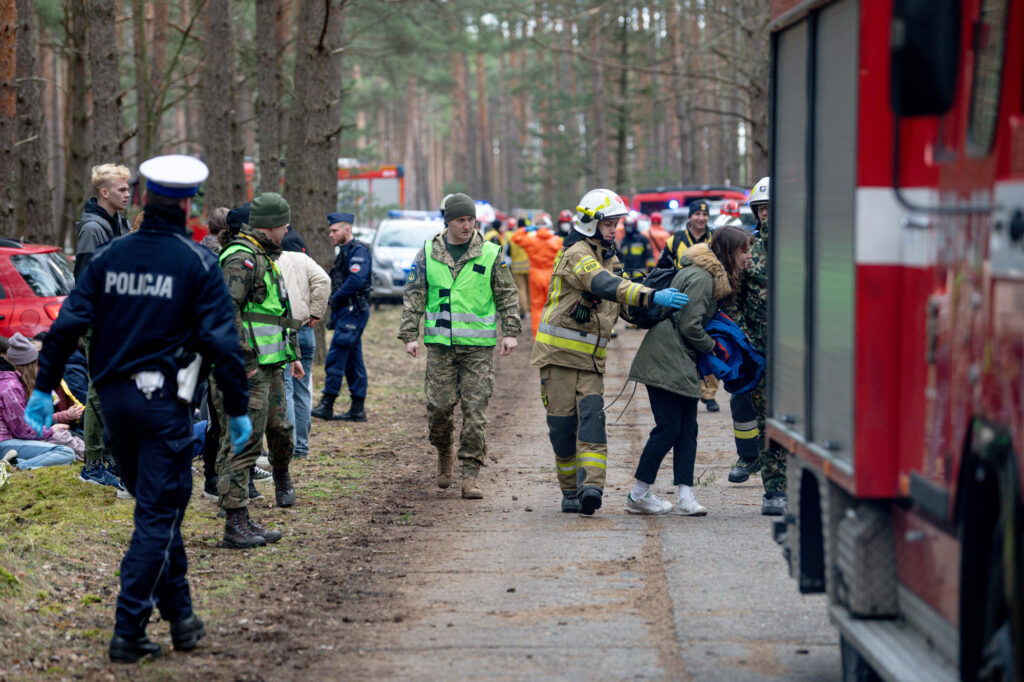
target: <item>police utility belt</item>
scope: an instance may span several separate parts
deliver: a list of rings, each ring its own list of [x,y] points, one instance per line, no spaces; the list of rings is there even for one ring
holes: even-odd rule
[[[185,367],[179,368],[176,375],[177,387],[177,399],[184,404],[191,404],[199,378],[202,361],[202,357],[199,353],[195,353],[193,358]],[[133,373],[131,377],[139,391],[143,393],[147,400],[152,398],[153,394],[163,388],[165,381],[164,373],[158,370],[146,370]]]
[[[369,296],[360,293],[338,300],[335,305],[336,309],[353,306],[362,310],[369,306]]]

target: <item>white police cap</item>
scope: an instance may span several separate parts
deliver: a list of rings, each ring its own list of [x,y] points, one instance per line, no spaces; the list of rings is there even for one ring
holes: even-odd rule
[[[194,197],[200,184],[208,178],[209,170],[205,163],[193,157],[185,155],[163,155],[144,161],[139,168],[139,173],[147,179],[147,190],[152,193],[175,198]]]

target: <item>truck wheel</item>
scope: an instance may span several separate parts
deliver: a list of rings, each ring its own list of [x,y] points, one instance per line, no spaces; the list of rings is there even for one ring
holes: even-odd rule
[[[840,640],[842,675],[843,682],[881,682],[881,679],[867,661],[859,652],[842,634]]]

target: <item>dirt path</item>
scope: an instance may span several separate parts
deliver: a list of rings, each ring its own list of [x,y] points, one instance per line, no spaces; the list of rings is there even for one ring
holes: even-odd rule
[[[699,498],[711,511],[705,519],[637,517],[624,513],[623,502],[637,457],[653,422],[642,386],[618,422],[630,390],[608,411],[611,452],[605,505],[593,519],[561,513],[535,371],[528,367],[528,346],[509,359],[500,359],[489,433],[490,453],[499,460],[482,473],[486,498],[478,503],[460,500],[457,485],[444,492],[432,487],[433,455],[416,451],[395,453],[399,461],[413,461],[405,481],[408,526],[372,555],[373,591],[380,617],[342,619],[332,652],[309,661],[309,672],[317,675],[401,679],[479,678],[496,679],[572,679],[823,680],[839,678],[838,638],[826,619],[824,599],[798,596],[777,546],[771,541],[768,520],[759,514],[760,482],[736,486],[725,480],[734,454],[726,394],[721,394],[724,411],[714,416],[700,409]],[[608,401],[619,391],[643,332],[624,329],[609,352]],[[671,492],[671,458],[666,459],[656,490]],[[367,602],[340,605],[365,615]]]

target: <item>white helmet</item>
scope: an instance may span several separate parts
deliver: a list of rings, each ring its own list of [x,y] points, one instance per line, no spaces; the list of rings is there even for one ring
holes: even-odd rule
[[[540,213],[536,219],[534,223],[537,227],[541,227],[551,229],[553,225],[550,215],[547,213]]]
[[[770,178],[767,176],[759,180],[756,185],[752,188],[748,202],[748,205],[752,208],[760,204],[766,204],[770,201],[769,196]]]
[[[628,208],[618,194],[608,189],[594,189],[586,193],[581,199],[576,209],[574,229],[588,237],[592,236],[596,233],[598,221],[616,219],[628,214]]]
[[[490,203],[480,200],[475,201],[476,209],[476,220],[483,225],[488,226],[496,220],[496,213],[494,208]]]

